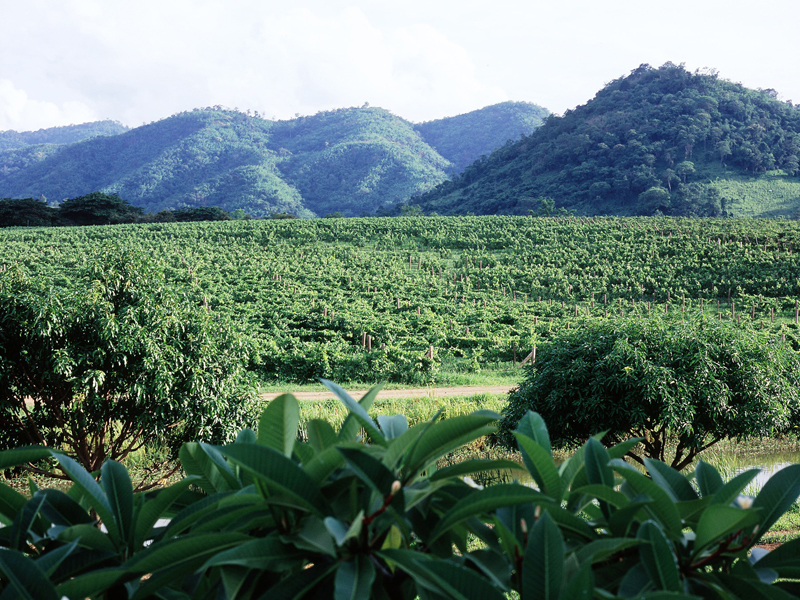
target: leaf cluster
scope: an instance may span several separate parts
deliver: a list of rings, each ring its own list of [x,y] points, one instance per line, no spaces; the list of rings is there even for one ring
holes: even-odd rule
[[[52,455],[74,483],[67,493],[32,488],[30,500],[0,483],[0,583],[3,593],[46,599],[66,597],[163,598],[288,598],[465,600],[500,599],[515,591],[522,600],[573,598],[731,598],[746,590],[760,597],[789,598],[796,594],[800,569],[796,540],[770,553],[750,549],[800,494],[800,464],[778,472],[754,499],[740,494],[758,471],[750,470],[725,483],[714,468],[701,462],[689,478],[659,461],[646,459],[647,475],[620,460],[637,439],[606,449],[593,437],[559,467],[554,463],[547,429],[538,413],[527,413],[515,434],[527,472],[536,485],[502,484],[481,488],[467,474],[524,467],[507,461],[472,460],[436,470],[437,459],[492,430],[496,413],[481,412],[409,426],[403,415],[372,418],[367,413],[377,387],[356,402],[339,386],[325,382],[351,412],[338,431],[322,420],[309,425],[307,442],[296,439],[300,404],[289,394],[270,403],[262,414],[257,432],[243,429],[234,443],[220,446],[189,442],[180,450],[186,478],[162,490],[135,494],[125,468],[111,460],[102,465],[99,483],[70,458],[38,446],[0,452],[0,466],[7,467]]]

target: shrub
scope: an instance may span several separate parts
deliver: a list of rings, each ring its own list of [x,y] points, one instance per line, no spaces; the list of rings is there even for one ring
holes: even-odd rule
[[[300,404],[289,394],[272,401],[261,416],[258,431],[242,430],[235,443],[219,446],[190,442],[180,451],[187,478],[157,492],[135,494],[124,467],[111,460],[103,464],[99,483],[70,458],[40,447],[0,452],[0,468],[53,455],[74,482],[69,494],[37,489],[29,500],[0,483],[0,585],[3,595],[42,598],[304,598],[501,600],[513,590],[522,600],[625,597],[670,598],[795,597],[799,590],[800,538],[770,553],[752,547],[800,494],[800,465],[789,466],[772,477],[755,499],[740,495],[758,470],[746,471],[725,484],[715,469],[700,461],[692,480],[659,461],[644,459],[649,477],[620,459],[637,439],[606,449],[592,437],[558,468],[553,460],[547,429],[539,414],[526,413],[515,433],[526,469],[539,489],[515,483],[480,488],[464,476],[478,472],[521,467],[508,461],[472,460],[436,470],[436,461],[452,450],[493,430],[494,413],[482,412],[409,426],[402,415],[372,419],[367,412],[378,389],[356,402],[338,386],[328,384],[351,411],[338,432],[322,420],[312,423],[306,443],[296,440]],[[357,440],[362,427],[371,443]]]
[[[512,432],[528,410],[537,411],[548,423],[556,445],[578,444],[597,431],[607,431],[603,441],[611,445],[632,436],[641,436],[645,456],[665,461],[674,446],[671,466],[681,469],[690,464],[701,451],[727,437],[767,436],[789,431],[795,423],[799,405],[797,377],[800,365],[796,351],[756,332],[743,330],[732,324],[701,318],[693,320],[617,319],[592,321],[583,329],[563,331],[539,350],[535,365],[527,370],[525,381],[511,394],[500,425],[500,438],[509,447],[515,444]],[[641,462],[641,456],[630,453]]]
[[[91,264],[80,279],[66,288],[54,288],[51,281],[12,270],[0,274],[0,449],[39,443],[70,454],[89,471],[97,471],[107,459],[120,460],[142,447],[171,447],[176,455],[183,441],[200,440],[219,443],[232,439],[240,428],[255,420],[248,405],[252,392],[244,367],[249,352],[247,344],[223,321],[203,307],[198,298],[181,297],[168,290],[163,275],[140,253],[108,251]],[[57,477],[57,472],[29,464],[30,469]]]

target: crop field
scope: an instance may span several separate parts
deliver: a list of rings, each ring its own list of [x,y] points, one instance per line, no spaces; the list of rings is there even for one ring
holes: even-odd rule
[[[782,220],[634,218],[544,218],[495,216],[245,221],[1,230],[0,235],[0,269],[19,268],[49,277],[54,287],[70,281],[99,250],[112,246],[140,251],[161,268],[166,286],[226,317],[255,342],[258,357],[251,366],[263,382],[308,382],[322,376],[342,383],[389,381],[413,386],[446,382],[447,373],[507,370],[523,360],[558,329],[579,327],[587,319],[629,317],[677,318],[702,311],[709,318],[733,319],[743,327],[756,328],[779,339],[795,340],[800,286],[800,223]]]

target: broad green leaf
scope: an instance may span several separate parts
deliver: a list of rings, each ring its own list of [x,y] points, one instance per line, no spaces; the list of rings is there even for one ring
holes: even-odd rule
[[[590,540],[594,539],[598,536],[587,523],[586,520],[565,509],[560,506],[553,504],[540,504],[542,510],[548,513],[558,525],[564,534],[574,538],[576,537],[585,540]]]
[[[617,458],[622,459],[629,451],[643,440],[643,438],[632,438],[610,447],[607,450],[611,459]]]
[[[697,556],[710,545],[722,540],[727,536],[742,529],[752,529],[760,520],[760,516],[756,510],[746,510],[726,505],[712,504],[705,509],[699,519],[696,531],[696,536],[694,544],[693,556]]]
[[[59,600],[60,597],[50,579],[46,574],[33,560],[14,550],[0,548],[0,571],[7,583],[5,591],[12,590],[17,593],[15,597],[27,600]]]
[[[504,600],[505,596],[491,583],[474,571],[463,566],[444,560],[430,560],[426,561],[417,561],[419,566],[430,574],[430,580],[434,582],[445,597],[469,600]]]
[[[689,481],[680,472],[660,461],[647,458],[644,459],[645,466],[653,480],[672,496],[675,501],[690,501],[698,499],[697,494]]]
[[[64,528],[58,532],[57,539],[62,542],[68,543],[76,541],[81,547],[113,553],[117,553],[117,548],[108,535],[104,533],[94,525],[86,524],[79,524],[73,526]]]
[[[761,521],[759,531],[755,539],[757,540],[768,531],[781,515],[785,513],[800,496],[800,464],[794,464],[782,469],[770,477],[753,502],[752,508],[756,510],[761,509]]]
[[[334,544],[334,539],[323,521],[319,518],[312,515],[304,520],[303,527],[294,537],[291,541],[298,548],[325,554],[335,558],[337,554]]]
[[[196,484],[200,478],[196,476],[190,475],[172,485],[159,491],[154,498],[147,500],[138,512],[136,519],[134,533],[134,548],[142,547],[158,520],[164,517],[175,502],[190,486]]]
[[[339,567],[339,563],[335,562],[331,564],[316,564],[306,569],[296,572],[281,580],[268,590],[268,600],[300,600],[308,597],[307,594],[324,580],[331,576]]]
[[[395,439],[407,431],[409,427],[407,418],[403,415],[399,414],[391,416],[381,415],[377,417],[378,425],[379,425],[387,440]]]
[[[695,480],[697,481],[700,492],[703,497],[710,496],[714,494],[723,487],[724,483],[717,469],[700,459],[695,470]]]
[[[312,447],[318,453],[335,445],[339,440],[333,428],[328,422],[321,419],[312,419],[307,424],[306,429],[309,443]]]
[[[356,516],[352,523],[348,526],[340,520],[333,517],[326,517],[323,522],[328,531],[334,539],[337,545],[341,547],[350,539],[357,537],[361,532],[363,527],[364,513],[363,508]]]
[[[74,483],[74,487],[81,491],[88,501],[90,506],[95,510],[113,539],[120,540],[120,531],[114,517],[114,511],[100,486],[90,474],[80,465],[68,456],[56,453],[52,453],[61,467]]]
[[[37,566],[50,577],[52,582],[52,575],[58,568],[78,547],[77,542],[73,542],[48,551],[44,554],[35,559]]]
[[[308,552],[288,544],[273,536],[265,538],[255,539],[232,548],[215,554],[205,562],[199,570],[202,571],[211,567],[227,565],[234,565],[252,569],[281,571],[298,565],[308,556]]]
[[[570,502],[572,501],[572,497],[585,495],[595,499],[602,500],[610,504],[616,508],[622,508],[626,506],[630,503],[629,499],[623,494],[617,491],[612,487],[598,484],[590,484],[572,490],[570,494]]]
[[[644,543],[640,540],[635,538],[605,538],[592,541],[576,549],[574,555],[580,564],[604,561],[615,554],[631,547]]]
[[[344,457],[348,465],[356,474],[361,480],[381,496],[387,496],[391,491],[393,483],[398,479],[396,475],[387,468],[382,462],[365,451],[363,446],[359,447],[347,447],[339,446],[337,449]]]
[[[25,446],[23,447],[0,451],[0,471],[34,462],[54,456],[52,450],[43,446]]]
[[[133,514],[133,487],[127,469],[116,461],[108,460],[103,465],[101,469],[101,477],[100,481],[120,531],[121,538],[128,544],[132,544]]]
[[[591,563],[588,563],[579,569],[576,575],[570,578],[565,580],[561,598],[572,600],[589,600],[593,598],[594,588],[594,575],[591,567]]]
[[[460,500],[444,514],[431,532],[428,543],[432,542],[452,527],[467,519],[492,512],[498,508],[528,503],[553,502],[550,498],[540,492],[518,484],[499,484],[480,490],[476,490]]]
[[[477,411],[471,414],[453,417],[433,424],[425,430],[411,450],[404,465],[404,476],[407,480],[412,474],[416,474],[428,467],[435,460],[471,441],[495,431],[496,427],[492,424],[499,418],[499,414],[489,411]]]
[[[529,536],[528,544],[525,550],[522,572],[522,598],[536,600],[558,600],[564,581],[564,542],[558,527],[545,511],[534,525]]]
[[[361,554],[356,554],[352,560],[343,561],[336,573],[334,581],[334,600],[369,600],[371,596],[371,590],[376,574],[374,565],[368,556]]]
[[[528,411],[520,420],[515,431],[520,434],[524,435],[531,439],[544,449],[548,455],[552,457],[552,452],[549,434],[545,423],[542,417],[536,412],[532,411]]]
[[[722,573],[715,575],[731,592],[735,593],[737,598],[746,598],[749,600],[785,600],[796,599],[795,595],[787,593],[775,585],[768,585],[756,580],[747,579]]]
[[[4,483],[0,483],[0,522],[4,525],[10,525],[16,517],[17,513],[24,505],[27,501],[26,497]]]
[[[656,522],[648,520],[641,525],[637,534],[637,539],[647,542],[639,548],[639,555],[646,570],[653,582],[663,590],[677,592],[682,591],[682,586],[677,559],[670,545],[661,529]]]
[[[12,549],[18,550],[22,552],[26,550],[29,538],[34,537],[36,535],[32,530],[42,507],[45,502],[45,497],[39,493],[29,500],[17,514],[16,518],[10,529],[10,541]]]
[[[507,459],[470,459],[439,469],[428,478],[432,481],[436,481],[448,479],[454,477],[461,477],[465,475],[482,472],[499,471],[519,471],[521,474],[525,472],[524,467],[518,463]]]
[[[220,449],[231,461],[241,466],[259,480],[267,484],[270,490],[289,496],[298,506],[317,513],[323,511],[327,503],[322,496],[316,482],[300,467],[284,455],[271,448],[256,444],[230,444]]]
[[[83,523],[90,524],[94,524],[95,520],[84,507],[67,494],[55,489],[47,489],[36,492],[35,496],[38,495],[45,497],[46,501],[41,510],[42,514],[55,526],[69,526]]]
[[[295,397],[291,394],[283,394],[268,403],[260,416],[257,435],[257,443],[261,444],[280,452],[290,458],[292,454],[299,425],[299,405]]]
[[[376,397],[382,386],[373,386],[358,403],[340,386],[331,381],[321,378],[320,381],[341,400],[344,405],[349,409],[350,413],[342,425],[339,436],[340,441],[351,441],[355,436],[359,428],[363,427],[374,443],[385,446],[387,441],[367,412]]]
[[[243,428],[237,435],[235,441],[237,443],[257,443],[257,436],[255,432],[249,428]]]
[[[613,459],[610,464],[627,482],[630,487],[638,494],[644,494],[650,497],[653,502],[644,509],[650,511],[657,518],[671,535],[679,536],[682,529],[682,524],[679,512],[675,504],[666,492],[652,480],[634,469],[619,459]]]
[[[333,472],[338,468],[345,465],[345,461],[344,457],[335,446],[331,446],[317,453],[311,460],[304,464],[304,469],[307,475],[319,485],[322,485]]]
[[[541,490],[559,502],[562,497],[561,479],[549,449],[519,431],[515,431],[514,435],[526,466],[530,474]],[[527,414],[538,416],[531,412]]]
[[[610,457],[605,447],[598,441],[590,437],[585,444],[584,457],[584,462],[586,469],[587,477],[589,484],[597,484],[613,488],[614,486],[614,475],[612,470],[608,465]]]
[[[186,473],[200,478],[197,483],[206,493],[211,494],[240,489],[241,484],[231,468],[217,450],[212,446],[196,442],[188,442],[181,447],[179,454],[181,465]]]
[[[759,568],[774,569],[782,578],[800,579],[800,538],[796,538],[781,545],[767,553],[754,563],[754,567]]]
[[[761,470],[760,469],[750,469],[741,473],[726,483],[713,494],[710,504],[722,504],[726,505],[731,503],[754,478]]]
[[[218,553],[251,540],[249,536],[240,533],[226,532],[215,532],[196,535],[191,534],[177,538],[161,541],[146,548],[135,555],[127,561],[126,568],[130,573],[145,574],[178,568],[189,563],[201,565]]]

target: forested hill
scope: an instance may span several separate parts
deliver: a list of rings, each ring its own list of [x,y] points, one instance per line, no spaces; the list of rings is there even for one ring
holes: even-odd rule
[[[428,144],[450,161],[451,165],[447,172],[454,175],[460,174],[467,166],[482,156],[487,156],[510,140],[515,142],[521,134],[528,135],[536,129],[550,113],[546,109],[528,102],[503,102],[461,115],[417,124],[414,127]]]
[[[0,131],[0,151],[40,144],[70,144],[98,136],[116,135],[125,132],[129,128],[116,121],[110,120],[105,120],[76,125],[48,128],[35,131],[19,132],[11,130]]]
[[[539,114],[544,110],[526,103],[508,103],[479,112],[417,126],[380,108],[347,108],[284,121],[274,121],[214,107],[186,112],[109,137],[99,137],[64,146],[49,144],[17,147],[0,152],[0,198],[44,197],[53,202],[98,191],[114,193],[149,212],[185,207],[217,206],[229,211],[241,208],[255,217],[277,212],[309,216],[339,212],[348,217],[383,211],[446,180],[458,161],[472,161],[491,150],[500,130],[505,141],[531,131],[536,124],[524,115]],[[427,142],[427,134],[439,141],[440,152]]]
[[[469,166],[462,175],[411,201],[428,213],[451,214],[526,214],[530,211],[546,214],[559,207],[582,214],[643,214],[761,216],[797,216],[800,209],[800,108],[778,100],[774,90],[756,91],[718,78],[715,73],[692,73],[669,62],[658,69],[643,64],[627,76],[611,82],[596,94],[595,98],[560,117],[550,116],[540,128],[516,143],[498,149],[492,155]]]

